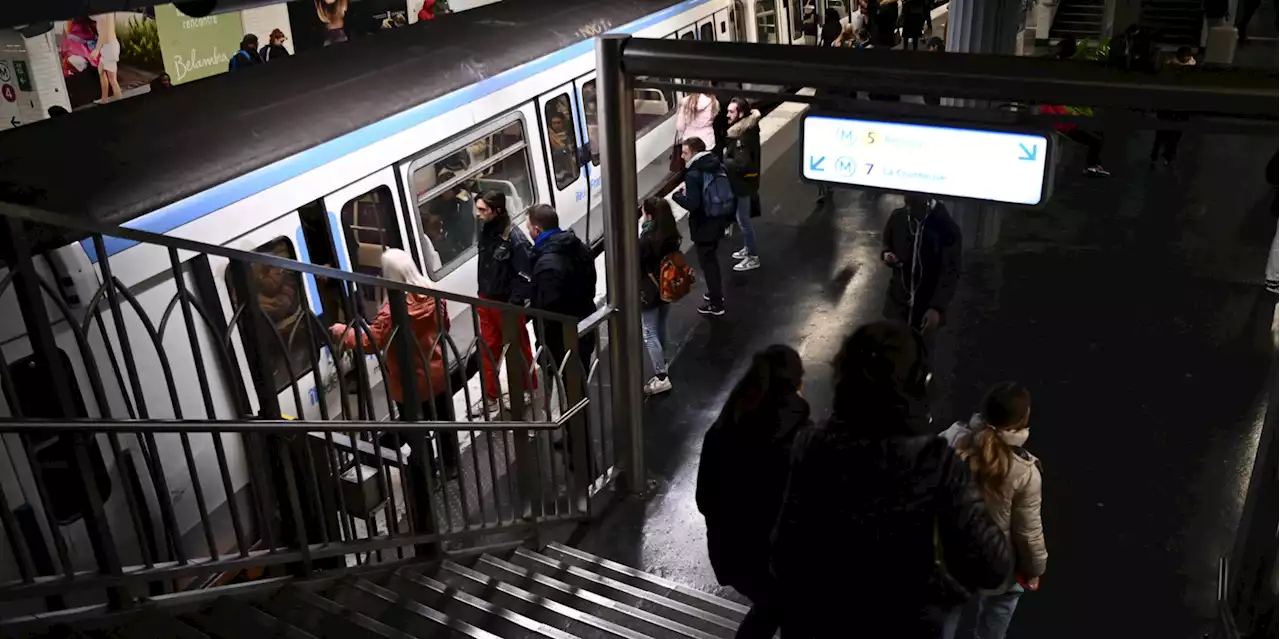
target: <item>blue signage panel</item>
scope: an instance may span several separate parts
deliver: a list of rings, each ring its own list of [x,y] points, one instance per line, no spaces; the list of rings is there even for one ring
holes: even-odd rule
[[[865,119],[815,115],[804,118],[801,127],[801,172],[807,180],[841,185],[937,195],[1033,206],[1041,204],[1048,196],[1048,172],[1051,156],[1049,135],[936,125],[912,124]]]

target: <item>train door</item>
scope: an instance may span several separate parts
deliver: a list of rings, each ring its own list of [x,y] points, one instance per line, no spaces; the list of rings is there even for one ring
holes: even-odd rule
[[[589,176],[582,166],[580,119],[576,97],[577,89],[573,83],[568,83],[546,93],[537,99],[538,116],[544,139],[544,148],[547,158],[554,204],[560,216],[562,225],[574,229],[582,237],[587,237],[585,228],[588,205]]]
[[[574,81],[576,91],[580,116],[579,127],[583,135],[585,148],[589,149],[589,157],[580,158],[586,169],[589,182],[589,214],[587,236],[591,244],[603,238],[604,224],[602,206],[602,173],[600,165],[599,131],[597,109],[598,109],[595,74],[594,72]]]
[[[719,41],[736,41],[736,31],[732,16],[734,9],[723,9],[716,12],[713,17],[716,35],[715,39]]]
[[[404,217],[397,191],[395,169],[387,167],[330,194],[324,198],[324,208],[336,251],[336,266],[351,272],[383,278],[381,266],[382,254],[385,249],[401,249],[412,253],[401,223]],[[353,297],[342,317],[349,324],[356,320],[356,316],[346,317],[352,311],[371,326],[385,301],[385,289],[352,285],[349,292]],[[385,406],[386,394],[379,389],[382,376],[377,357],[365,349],[365,363],[369,387],[374,389],[375,420],[389,414],[389,407]],[[469,243],[474,239],[475,220],[466,220],[469,224],[450,230],[467,237],[461,239]],[[422,257],[421,265],[428,263],[434,258],[429,255]]]
[[[226,318],[237,317],[230,340],[246,384],[262,375],[266,385],[273,389],[281,414],[302,419],[319,419],[318,393],[314,382],[313,359],[321,362],[320,376],[328,388],[330,379],[335,379],[336,369],[331,360],[319,349],[323,339],[312,331],[318,329],[310,314],[321,309],[315,278],[303,278],[297,271],[262,265],[246,265],[245,273],[257,290],[259,313],[254,316],[238,297],[230,261],[217,256],[208,256]],[[229,242],[231,248],[262,253],[290,260],[308,261],[308,252],[299,212],[295,211]],[[261,346],[249,343],[243,327],[251,321],[261,340]],[[251,387],[248,399],[255,413],[262,413],[261,400]],[[336,407],[338,399],[334,393],[325,398]]]

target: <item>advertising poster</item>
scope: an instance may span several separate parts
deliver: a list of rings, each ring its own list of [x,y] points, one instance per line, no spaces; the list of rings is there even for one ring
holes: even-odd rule
[[[244,36],[241,15],[237,12],[194,18],[184,15],[172,4],[154,7],[160,35],[160,48],[163,52],[163,65],[173,85],[177,85],[226,72],[231,56],[236,53]]]
[[[72,109],[94,102],[118,99],[148,84],[165,71],[157,23],[153,17],[144,13],[118,12],[89,16],[83,16],[55,24],[60,61]]]
[[[407,0],[401,0],[293,0],[287,4],[289,19],[293,32],[295,49],[299,51],[311,50],[330,46],[378,32],[384,29],[406,26],[409,22]],[[436,0],[436,4],[445,5],[444,0]]]

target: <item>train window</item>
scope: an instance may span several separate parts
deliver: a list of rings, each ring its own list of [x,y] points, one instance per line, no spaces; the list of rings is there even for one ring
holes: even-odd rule
[[[301,229],[311,263],[338,269],[341,264],[337,258],[328,214],[322,200],[316,200],[298,208]],[[348,319],[344,302],[345,296],[344,288],[341,280],[326,278],[316,278],[317,291],[319,295],[321,322],[326,326],[336,323],[347,323]]]
[[[596,89],[596,81],[593,79],[583,84],[581,91],[582,97],[582,105],[586,123],[588,143],[590,149],[592,164],[598,167],[600,162],[598,115],[598,109]]]
[[[342,208],[341,219],[352,266],[354,272],[380,277],[382,251],[387,248],[402,248],[399,230],[395,217],[395,208],[391,191],[387,186],[378,186],[372,190],[349,201]],[[359,287],[360,312],[369,322],[374,319],[382,302],[382,290],[374,287]]]
[[[254,315],[246,311],[241,321],[250,316],[265,333],[266,352],[260,354],[271,377],[271,385],[280,393],[304,375],[311,372],[312,346],[316,341],[311,335],[301,275],[296,271],[270,266],[251,264],[251,275],[257,288],[258,304],[261,312]],[[258,247],[255,251],[288,259],[297,259],[294,248],[288,237],[280,236]],[[238,306],[236,287],[227,268],[227,285],[234,308]],[[246,351],[258,350],[246,343]]]
[[[695,33],[692,28],[687,32],[683,33],[680,37],[680,39],[691,40],[695,40],[696,38]]]
[[[434,149],[410,164],[411,201],[416,204],[424,236],[425,260],[429,276],[434,280],[438,280],[463,262],[474,249],[478,229],[473,206],[473,197],[490,188],[506,194],[509,211],[517,214],[536,201],[523,121],[515,119],[482,128],[438,149]]]
[[[699,39],[706,41],[715,41],[714,24],[709,22],[704,24],[700,28],[700,32]]]
[[[673,91],[667,89],[645,88],[638,88],[633,90],[633,102],[634,106],[636,135],[638,139],[675,113],[677,100]],[[639,81],[670,82],[671,78],[663,78],[642,76],[635,78]]]
[[[778,44],[778,17],[776,12],[774,0],[757,0],[756,7],[757,35],[759,43]]]
[[[564,92],[544,104],[545,130],[551,155],[551,161],[555,183],[558,190],[563,190],[576,181],[582,172],[578,154],[578,147],[569,95]]]

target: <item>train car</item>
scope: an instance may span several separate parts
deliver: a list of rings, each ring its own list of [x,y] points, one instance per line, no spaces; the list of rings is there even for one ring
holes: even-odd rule
[[[653,37],[735,40],[743,36],[740,8],[731,0],[519,0],[490,6],[59,118],[0,133],[0,198],[119,226],[378,275],[383,247],[400,247],[412,254],[437,289],[470,296],[476,292],[476,226],[470,202],[479,191],[493,188],[506,192],[513,213],[539,201],[553,205],[579,236],[598,243],[603,232],[596,136],[594,36],[615,31]],[[80,236],[47,234],[25,238],[43,256],[36,259],[57,344],[76,378],[75,411],[83,417],[230,419],[241,400],[259,409],[253,387],[233,387],[227,379],[251,379],[238,328],[230,336],[240,375],[208,375],[206,402],[183,321],[160,322],[181,286],[224,323],[234,313],[226,262],[223,258],[184,254],[178,282],[166,248],[108,237],[101,247]],[[104,436],[97,480],[125,565],[139,563],[140,546],[131,543],[127,496],[145,500],[142,510],[157,521],[170,506],[183,546],[204,551],[205,541],[184,455],[192,458],[223,551],[231,544],[227,499],[246,500],[249,471],[239,436],[162,436],[144,446],[132,437],[120,437],[118,458]],[[72,449],[60,438],[5,436],[0,442],[0,488],[31,539],[45,542],[36,567],[53,575],[51,524],[60,528],[76,570],[96,567],[78,504],[76,475],[64,469]],[[38,366],[12,285],[0,297],[0,352],[13,377],[17,407],[4,398],[3,415],[57,415],[51,389],[34,386],[22,372]],[[677,94],[640,88],[635,95],[640,194],[668,179],[667,156],[672,146]],[[303,418],[320,419],[310,355],[290,342],[298,316],[272,318],[289,355],[273,354],[281,411]],[[301,302],[327,323],[338,312],[329,283],[285,273]],[[119,318],[99,297],[103,253],[124,292]],[[468,306],[450,303],[456,345],[472,342]],[[192,328],[206,367],[217,365],[213,334],[200,321]],[[359,311],[371,320],[380,300],[357,289]],[[124,371],[121,334],[127,334],[136,371]],[[0,560],[0,584],[17,578],[14,561]],[[54,487],[46,500],[38,498],[33,472]],[[324,381],[338,375],[337,363],[322,359]],[[230,482],[220,477],[217,455],[225,454]],[[116,460],[136,466],[126,474]],[[375,384],[379,369],[367,362]],[[167,489],[168,506],[156,500]]]

